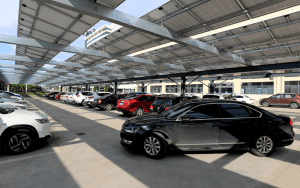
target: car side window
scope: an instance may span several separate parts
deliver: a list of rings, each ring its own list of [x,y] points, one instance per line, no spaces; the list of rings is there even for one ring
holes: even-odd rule
[[[275,99],[280,98],[280,94],[276,94],[278,95],[273,95],[272,98]]]
[[[261,115],[260,113],[255,110],[252,109],[246,106],[237,104],[232,104],[228,103],[230,104],[220,104],[220,117],[223,118],[234,118],[251,117],[260,117]]]
[[[241,96],[235,96],[235,98],[244,98]]]
[[[296,96],[293,94],[291,94],[291,98],[295,98]]]
[[[207,104],[209,105],[204,105],[198,106],[194,108],[187,112],[184,116],[186,117],[186,116],[191,119],[206,119],[215,118],[219,118],[218,112],[218,108],[217,104]]]

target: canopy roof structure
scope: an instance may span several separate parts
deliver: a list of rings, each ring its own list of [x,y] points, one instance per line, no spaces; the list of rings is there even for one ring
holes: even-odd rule
[[[139,18],[127,14],[114,9],[124,1],[118,0],[89,0],[85,1],[77,0],[47,0],[41,1],[21,0],[18,31],[18,37],[4,35],[0,35],[0,42],[8,43],[17,45],[16,56],[0,54],[0,59],[16,61],[16,65],[6,65],[0,64],[1,68],[12,68],[16,70],[1,69],[2,80],[7,83],[17,83],[47,85],[78,85],[90,83],[101,83],[135,81],[142,80],[148,82],[156,79],[163,80],[168,78],[185,76],[191,79],[228,79],[236,77],[244,78],[251,77],[269,77],[281,75],[299,76],[300,31],[299,27],[300,19],[300,0],[172,0]],[[101,19],[121,25],[122,27],[89,47],[89,49],[68,46]],[[65,61],[51,60],[60,51],[76,54]],[[42,67],[46,64],[56,65],[52,68]]]

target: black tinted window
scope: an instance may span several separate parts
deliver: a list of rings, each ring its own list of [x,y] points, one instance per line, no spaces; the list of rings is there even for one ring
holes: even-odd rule
[[[161,113],[161,116],[163,116],[167,118],[174,119],[172,118],[177,118],[179,116],[183,113],[185,112],[192,107],[190,104],[187,104],[183,105],[180,103],[176,105],[171,107],[167,110]]]
[[[117,98],[117,96],[113,95],[111,97],[112,100],[116,100]]]
[[[220,104],[220,117],[223,118],[232,118],[249,117],[260,117],[260,113],[245,106],[237,104]]]
[[[164,104],[172,105],[172,99],[166,99],[164,102]]]
[[[244,98],[241,96],[235,96],[235,98]]]
[[[218,115],[218,106],[215,104],[211,104],[207,105],[203,105],[196,107],[192,109],[183,116],[185,116],[189,117],[191,119],[203,119],[216,118],[220,117]]]

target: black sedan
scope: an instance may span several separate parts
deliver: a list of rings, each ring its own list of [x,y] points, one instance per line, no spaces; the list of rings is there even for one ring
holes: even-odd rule
[[[286,146],[293,144],[295,134],[293,130],[292,120],[287,116],[274,114],[255,106],[235,101],[203,99],[205,100],[190,100],[183,102],[171,107],[167,110],[160,114],[154,114],[139,116],[129,119],[123,124],[120,135],[121,137],[121,144],[126,147],[130,147],[142,149],[146,156],[153,158],[159,158],[163,157],[168,149],[188,151],[211,150],[242,149],[250,149],[250,152],[258,156],[268,156],[272,154],[277,147]]]
[[[126,95],[122,94],[108,94],[103,96],[98,99],[96,99],[93,101],[89,101],[88,105],[93,107],[97,107],[101,109],[104,109],[109,111],[116,108],[118,100],[121,99],[125,98]]]
[[[49,99],[53,99],[54,100],[55,99],[55,95],[61,92],[51,92],[51,94],[50,92],[48,96],[47,94],[47,98]]]

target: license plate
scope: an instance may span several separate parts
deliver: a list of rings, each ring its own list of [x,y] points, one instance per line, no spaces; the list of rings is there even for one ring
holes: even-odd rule
[[[123,103],[119,103],[119,105],[123,105]]]
[[[84,99],[87,100],[87,97]]]

